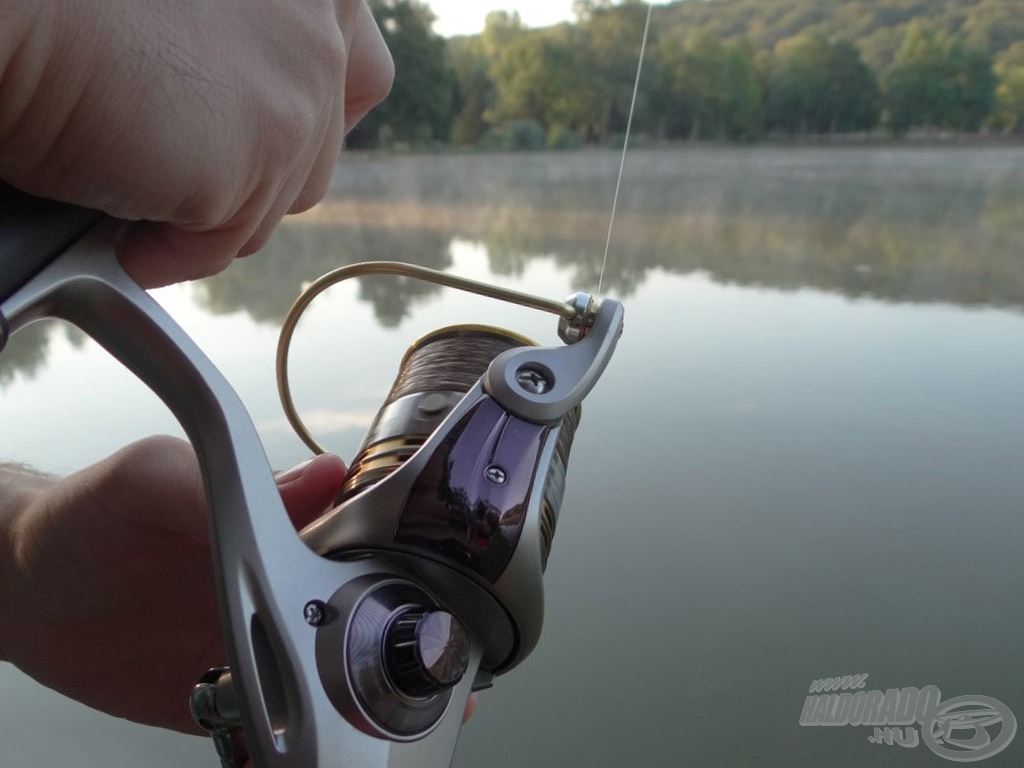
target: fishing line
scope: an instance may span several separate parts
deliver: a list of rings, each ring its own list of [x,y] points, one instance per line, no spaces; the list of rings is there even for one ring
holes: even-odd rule
[[[652,13],[653,3],[648,3],[644,29],[639,58],[625,134],[624,143],[615,190],[604,255],[597,288],[596,295],[600,295],[612,238],[612,234],[621,184],[623,177],[628,144],[637,98]]]

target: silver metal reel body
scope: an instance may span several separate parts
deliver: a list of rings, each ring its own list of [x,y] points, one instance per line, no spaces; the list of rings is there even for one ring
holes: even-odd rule
[[[381,520],[414,479],[420,455],[391,477],[354,499],[344,515],[336,513],[304,532],[305,542],[295,532],[284,509],[259,437],[242,403],[222,375],[163,309],[122,271],[104,238],[92,233],[76,243],[0,305],[0,316],[12,332],[35,320],[53,316],[73,323],[103,346],[153,390],[177,417],[197,452],[204,479],[217,588],[231,678],[231,707],[241,722],[247,752],[255,768],[364,768],[449,766],[465,705],[475,683],[485,684],[490,675],[477,673],[488,650],[495,665],[494,638],[480,636],[472,627],[486,628],[491,602],[503,603],[520,639],[493,672],[519,662],[537,640],[542,612],[540,572],[532,522],[502,577],[481,600],[479,583],[443,564],[388,547]],[[441,717],[425,731],[406,738],[384,731],[367,716],[344,669],[345,644],[350,643],[352,619],[374,592],[395,585],[419,590],[436,604],[465,615],[469,648],[464,676],[452,687]],[[622,306],[606,300],[590,337],[561,350],[514,350],[495,361],[482,384],[457,405],[430,441],[436,446],[482,398],[525,418],[542,422],[580,402],[606,364],[622,326]],[[515,386],[515,372],[529,363],[556,375],[557,389],[542,395],[530,395]],[[328,608],[322,622],[311,625],[306,610],[312,600]],[[336,559],[320,556],[343,551],[364,556]]]
[[[396,471],[304,529],[301,537],[316,551],[327,556],[375,553],[417,577],[483,640],[485,650],[477,685],[486,685],[490,675],[504,673],[522,661],[537,646],[543,619],[543,570],[550,541],[545,542],[542,490],[560,437],[563,419],[581,404],[608,363],[622,329],[623,309],[617,301],[605,300],[589,334],[570,346],[553,348],[521,347],[500,354],[473,388],[454,405],[416,453]],[[393,404],[393,410],[415,410],[418,397],[434,397],[437,393],[409,396]],[[488,540],[477,548],[465,542],[478,538]],[[489,470],[499,470],[499,480],[486,478]],[[499,547],[511,554],[490,556]]]

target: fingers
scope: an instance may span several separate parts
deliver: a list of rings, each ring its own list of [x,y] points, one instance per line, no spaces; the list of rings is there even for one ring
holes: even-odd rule
[[[383,101],[390,91],[394,76],[394,65],[391,55],[366,3],[360,1],[350,14],[339,20],[348,48],[348,57],[344,81],[340,83],[328,131],[301,193],[294,202],[288,212],[297,213],[307,210],[320,201],[328,192],[333,173],[342,150],[345,135],[374,107]]]
[[[122,524],[149,528],[202,540],[208,539],[205,511],[205,497],[199,464],[190,444],[178,438],[162,435],[143,439],[127,446],[105,460],[78,474],[86,477],[81,486],[91,489],[106,501],[106,512],[116,516]]]
[[[391,89],[394,77],[394,63],[379,28],[365,2],[360,2],[352,23],[352,34],[349,40],[349,56],[345,87],[345,133],[349,131],[375,106],[385,99]]]
[[[471,719],[477,706],[477,693],[470,693],[463,715],[462,721],[463,725]]]
[[[190,444],[177,438],[166,436],[155,436],[135,442],[88,471],[92,477],[88,483],[101,483],[109,489],[110,511],[134,525],[143,525],[205,541],[208,537],[205,493],[198,460]],[[299,529],[313,521],[331,506],[345,479],[345,463],[335,455],[323,454],[275,476],[284,505],[295,527]]]
[[[394,78],[394,67],[391,55],[365,1],[339,0],[337,18],[345,44],[343,66],[338,69],[337,82],[326,88],[331,95],[320,104],[320,114],[302,125],[315,128],[297,141],[287,143],[289,157],[263,164],[260,157],[254,157],[256,167],[265,165],[263,172],[252,177],[248,192],[236,202],[237,209],[202,226],[193,221],[135,222],[126,226],[118,243],[118,254],[125,269],[142,287],[157,287],[184,280],[197,279],[221,272],[235,257],[247,255],[263,247],[286,213],[305,211],[325,196],[347,131],[387,96]]]
[[[278,475],[276,479],[283,502],[296,529],[301,529],[318,518],[331,506],[340,491],[346,477],[346,468],[344,463],[339,457],[329,454],[322,454]]]
[[[197,279],[218,273],[229,265],[249,237],[245,230],[236,227],[205,232],[187,231],[168,223],[148,222],[134,222],[125,226],[117,245],[117,252],[123,268],[143,288],[155,288],[181,281]]]
[[[338,82],[338,94],[332,105],[331,117],[322,144],[299,194],[292,202],[288,210],[290,214],[304,212],[322,200],[328,191],[334,171],[342,149],[345,133],[345,82]]]

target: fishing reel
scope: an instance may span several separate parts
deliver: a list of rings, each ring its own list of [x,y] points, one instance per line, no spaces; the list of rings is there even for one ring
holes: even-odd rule
[[[404,356],[390,390],[358,450],[335,507],[299,534],[312,551],[335,561],[377,562],[387,570],[341,587],[327,599],[306,605],[306,621],[316,627],[320,676],[337,711],[363,733],[398,744],[423,739],[447,717],[461,719],[467,691],[490,687],[494,677],[518,665],[538,643],[543,617],[543,578],[563,497],[570,450],[580,420],[581,402],[606,366],[622,328],[622,305],[577,293],[561,304],[406,264],[375,262],[340,268],[312,284],[298,299],[285,320],[278,349],[277,374],[283,408],[297,434],[316,454],[324,451],[294,409],[288,377],[288,352],[298,320],[316,296],[342,280],[375,274],[403,275],[559,314],[559,336],[570,346],[545,350],[519,334],[491,326],[461,325],[440,328],[414,342]],[[211,670],[195,689],[192,704],[197,721],[213,733],[225,751],[239,749],[229,670]]]
[[[219,371],[155,301],[121,271],[97,213],[32,199],[0,186],[0,350],[9,333],[36,319],[53,316],[74,323],[120,360],[165,402],[182,425],[197,452],[206,490],[215,576],[229,666],[209,671],[195,687],[189,703],[196,720],[211,733],[223,766],[242,766],[248,759],[255,768],[375,768],[450,765],[468,695],[519,664],[538,642],[543,616],[543,575],[562,499],[568,458],[582,403],[608,363],[622,329],[622,304],[578,294],[565,303],[544,300],[408,265],[372,262],[338,270],[313,283],[299,298],[284,325],[278,357],[279,384],[288,417],[312,450],[321,450],[291,405],[286,356],[297,319],[317,294],[340,280],[366,274],[401,274],[556,313],[564,346],[542,348],[511,332],[483,326],[455,326],[433,332],[411,346],[353,464],[335,509],[296,535],[284,509],[258,435],[242,403]]]

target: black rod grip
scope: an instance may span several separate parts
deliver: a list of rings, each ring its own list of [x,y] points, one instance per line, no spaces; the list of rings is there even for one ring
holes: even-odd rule
[[[7,299],[101,220],[103,216],[100,212],[31,196],[0,182],[0,302]]]

